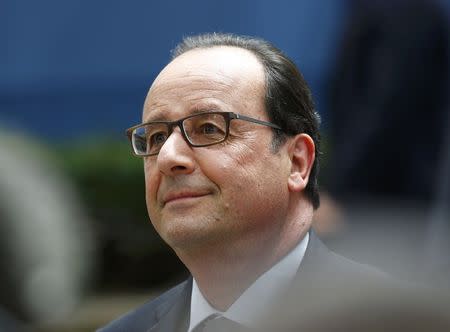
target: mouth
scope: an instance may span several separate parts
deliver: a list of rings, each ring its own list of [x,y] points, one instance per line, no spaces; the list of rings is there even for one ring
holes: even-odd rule
[[[206,196],[210,194],[209,192],[180,192],[176,193],[167,194],[163,201],[163,206],[164,206],[171,203],[182,202],[186,202],[200,198]]]

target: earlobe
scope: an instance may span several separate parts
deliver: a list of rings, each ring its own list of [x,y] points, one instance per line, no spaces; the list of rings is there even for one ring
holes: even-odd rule
[[[306,134],[299,134],[292,138],[288,149],[291,162],[291,168],[288,180],[288,187],[291,192],[299,192],[304,190],[308,183],[310,174],[315,158],[315,146],[314,142],[310,136]]]
[[[306,187],[307,183],[306,181],[306,184],[303,178],[302,178],[298,172],[293,173],[292,171],[288,179],[288,186],[291,192],[299,192],[303,190]]]

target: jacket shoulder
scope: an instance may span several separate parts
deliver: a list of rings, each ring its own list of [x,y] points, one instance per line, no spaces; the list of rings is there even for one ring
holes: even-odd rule
[[[296,285],[311,291],[326,291],[352,289],[363,287],[389,287],[398,283],[394,278],[372,266],[355,262],[328,249],[313,232],[311,232],[310,241],[304,258],[300,266],[296,279]]]

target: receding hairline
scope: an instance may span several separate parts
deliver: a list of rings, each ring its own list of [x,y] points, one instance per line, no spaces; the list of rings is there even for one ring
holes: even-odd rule
[[[207,46],[199,46],[185,51],[177,55],[173,56],[170,62],[163,68],[161,72],[172,63],[184,57],[194,53],[213,51],[220,50],[235,50],[243,54],[247,54],[257,62],[261,69],[265,72],[265,68],[264,64],[261,60],[257,53],[250,49],[249,49],[235,45],[211,45]]]
[[[255,65],[256,63],[259,70],[263,90],[262,92],[264,99],[267,92],[268,85],[267,78],[267,70],[266,66],[264,62],[256,51],[237,45],[233,45],[221,44],[219,45],[215,45],[197,46],[182,52],[178,54],[173,54],[172,60],[164,67],[158,75],[162,73],[169,65],[178,59],[180,59],[184,56],[188,56],[190,54],[205,51],[213,51],[218,49],[231,50],[236,50],[243,54],[249,55],[248,59],[256,60]]]
[[[224,80],[228,74],[232,74],[225,81],[227,86],[232,83],[236,86],[243,84],[257,90],[264,102],[267,87],[265,67],[258,57],[250,50],[238,46],[228,45],[214,45],[210,47],[199,47],[187,50],[172,59],[158,74],[152,83],[148,91],[145,99],[143,112],[142,116],[144,117],[147,102],[150,95],[154,90],[160,88],[160,84],[164,85],[167,78],[171,79],[172,73],[170,72],[174,67],[179,66],[178,61],[183,65],[184,58],[197,54],[201,54],[203,52],[207,52],[221,50],[237,50],[239,53],[234,53],[235,59],[234,63],[223,62],[224,66],[218,65],[218,70],[231,67],[231,71],[224,70]],[[204,62],[209,62],[214,66],[218,62],[214,57]],[[243,55],[249,62],[242,64]],[[198,62],[198,68],[202,68],[204,63]],[[246,74],[253,75],[253,79],[249,80]],[[231,58],[225,54],[225,60]],[[172,78],[177,79],[178,72]],[[186,67],[187,72],[193,68]]]
[[[263,63],[256,53],[251,50],[242,47],[231,45],[211,45],[213,46],[197,47],[188,50],[178,55],[173,57],[171,61],[167,63],[164,67],[158,74],[152,83],[148,92],[150,92],[155,84],[172,66],[176,66],[178,61],[182,61],[184,58],[196,53],[214,51],[222,49],[227,50],[236,50],[242,54],[246,54],[247,59],[253,59],[259,70],[259,74],[261,74],[261,77],[264,84],[264,89],[266,89],[266,69]],[[242,68],[251,68],[245,66],[243,67],[239,61],[237,61],[237,67],[240,71]],[[216,63],[216,60],[213,60],[212,63]],[[241,57],[238,55],[237,60]]]
[[[245,51],[251,54],[257,58],[258,58],[256,54],[251,50],[241,46],[237,45],[232,45],[221,44],[217,45],[203,45],[194,47],[186,50],[178,54],[173,54],[173,55],[170,62],[169,63],[178,58],[188,53],[192,52],[209,50],[220,49],[235,49]]]

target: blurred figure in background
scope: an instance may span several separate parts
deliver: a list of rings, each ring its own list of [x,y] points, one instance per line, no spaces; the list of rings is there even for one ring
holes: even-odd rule
[[[0,139],[0,276],[0,331],[8,331],[21,330],[19,321],[32,325],[53,322],[66,318],[81,298],[81,294],[86,283],[91,263],[91,251],[92,245],[86,218],[71,188],[58,171],[47,162],[45,152],[31,140],[15,135],[2,132]]]
[[[330,295],[319,299],[311,294],[309,306],[300,313],[295,309],[299,303],[290,304],[291,311],[284,311],[273,317],[273,319],[282,319],[294,323],[293,328],[287,331],[303,331],[326,332],[334,331],[357,332],[422,332],[426,331],[441,332],[450,332],[450,316],[449,309],[450,305],[449,298],[440,292],[421,289],[407,289],[394,288],[388,289],[368,286],[356,291],[353,287],[342,289],[338,301]],[[282,304],[286,307],[286,303]]]
[[[433,1],[381,1],[351,0],[353,10],[336,63],[336,69],[330,83],[330,165],[327,169],[328,188],[332,196],[323,200],[324,213],[317,218],[316,228],[320,234],[328,230],[338,230],[330,234],[329,245],[357,259],[379,265],[392,272],[405,273],[406,277],[417,279],[416,271],[430,273],[435,267],[423,268],[432,260],[424,256],[426,252],[448,270],[448,255],[436,256],[448,249],[449,164],[448,75],[449,71],[448,32],[447,19]]]

